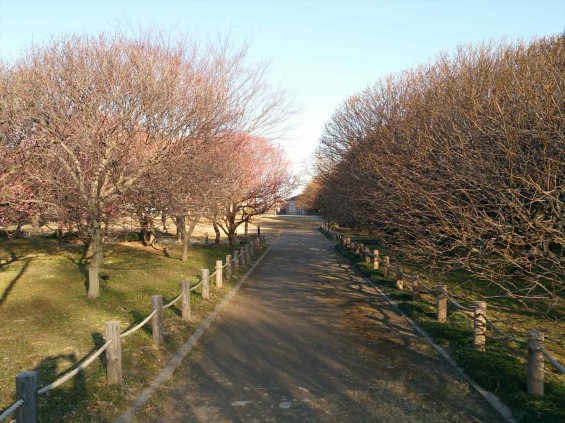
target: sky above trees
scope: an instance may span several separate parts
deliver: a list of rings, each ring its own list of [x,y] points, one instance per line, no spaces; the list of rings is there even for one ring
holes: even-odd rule
[[[338,105],[346,98],[386,75],[427,62],[443,51],[453,51],[457,45],[503,38],[524,39],[563,32],[565,28],[565,2],[561,1],[369,1],[189,1],[32,1],[0,0],[0,59],[6,61],[14,60],[32,42],[42,42],[51,36],[74,32],[91,34],[129,26],[155,27],[161,30],[192,32],[202,36],[215,37],[229,32],[232,42],[237,44],[250,43],[249,60],[272,60],[270,79],[274,85],[282,85],[294,93],[296,102],[302,111],[294,118],[290,130],[281,141],[298,171],[303,168],[316,146],[324,125]]]

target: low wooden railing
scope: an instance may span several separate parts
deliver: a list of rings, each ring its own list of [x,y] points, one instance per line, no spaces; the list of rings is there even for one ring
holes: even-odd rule
[[[529,395],[544,396],[544,358],[556,368],[559,373],[565,374],[565,367],[543,347],[544,335],[541,331],[527,331],[525,340],[511,335],[498,327],[494,322],[487,318],[487,301],[476,301],[473,306],[463,306],[448,294],[447,285],[439,284],[435,287],[426,285],[418,272],[408,273],[403,271],[401,262],[397,262],[392,266],[390,257],[386,256],[381,260],[378,250],[369,250],[364,244],[353,242],[350,237],[344,236],[324,223],[321,228],[330,238],[351,250],[357,255],[364,256],[367,263],[371,263],[374,270],[382,266],[385,279],[390,277],[394,267],[394,276],[397,289],[404,289],[404,281],[409,282],[413,301],[420,301],[422,292],[436,296],[436,317],[439,322],[446,322],[448,302],[457,309],[472,314],[473,321],[474,345],[475,350],[482,352],[486,351],[487,327],[491,328],[499,335],[520,345],[527,346],[527,360],[528,372],[527,387]]]
[[[120,323],[116,321],[106,321],[105,326],[105,343],[97,350],[84,359],[79,365],[45,387],[38,388],[38,373],[34,371],[24,372],[16,375],[16,386],[15,401],[0,414],[0,423],[14,414],[16,423],[37,423],[39,414],[38,397],[45,394],[70,380],[96,360],[101,354],[106,353],[107,378],[108,385],[122,384],[123,377],[121,339],[131,335],[139,330],[151,321],[153,345],[158,348],[164,344],[164,309],[169,308],[181,300],[181,316],[183,320],[189,321],[191,317],[190,293],[201,287],[201,295],[203,300],[210,300],[210,284],[215,283],[217,289],[222,288],[224,275],[227,281],[232,278],[232,265],[234,270],[238,270],[250,264],[257,251],[265,247],[265,238],[259,234],[249,243],[237,250],[231,255],[226,255],[225,263],[218,259],[215,264],[215,270],[211,275],[208,269],[201,269],[201,276],[199,281],[192,287],[189,280],[182,280],[180,284],[180,294],[167,304],[163,304],[163,295],[155,295],[151,297],[151,304],[153,311],[138,324],[124,332],[120,332]]]

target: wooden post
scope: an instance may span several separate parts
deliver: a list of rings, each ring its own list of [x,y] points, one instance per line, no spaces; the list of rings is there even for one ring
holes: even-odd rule
[[[379,250],[373,250],[373,268],[374,270],[378,270],[379,268]]]
[[[152,308],[157,311],[156,312],[152,319],[152,326],[153,342],[154,346],[158,348],[160,346],[164,343],[164,336],[163,329],[164,325],[163,318],[163,299],[162,295],[155,295],[151,297]]]
[[[420,278],[419,273],[416,272],[413,276],[411,288],[412,292],[412,301],[419,301],[421,300],[420,291]]]
[[[209,269],[201,269],[202,277],[202,297],[204,300],[208,300],[210,295],[209,276]]]
[[[109,321],[105,323],[105,335],[106,341],[113,341],[106,350],[107,368],[107,385],[120,385],[122,382],[122,369],[121,348],[120,327],[120,323],[117,321]]]
[[[257,235],[260,236],[261,234],[261,232],[260,225],[257,225]]]
[[[474,319],[474,348],[476,351],[485,352],[486,348],[486,314],[487,304],[484,300],[475,302]]]
[[[544,336],[543,332],[539,331],[527,331],[527,348],[528,364],[527,389],[529,394],[537,396],[544,396],[544,358],[540,348],[543,346]]]
[[[234,264],[233,262],[234,268],[235,270],[239,270],[239,261],[240,263],[239,253],[238,251],[234,251]]]
[[[440,284],[436,287],[437,301],[437,320],[440,322],[445,322],[447,319],[447,289],[446,285]]]
[[[205,244],[208,244],[209,242],[209,237],[208,233],[205,233]]]
[[[245,249],[244,247],[240,247],[239,254],[240,261],[240,265],[242,268],[246,266],[246,258]]]
[[[15,400],[24,399],[24,404],[18,408],[15,414],[16,423],[38,423],[38,400],[37,389],[38,373],[34,371],[28,371],[16,375],[16,391]]]
[[[384,277],[385,279],[389,277],[390,271],[390,258],[389,256],[385,256],[384,259]]]
[[[231,259],[232,259],[231,255],[226,255],[226,264],[225,273],[226,279],[227,281],[231,280]]]
[[[183,294],[182,297],[182,319],[186,321],[190,321],[190,313],[191,315],[190,306],[190,280],[181,280],[181,289]]]
[[[356,243],[354,243],[353,246],[354,246],[355,254],[358,255],[359,255],[360,251],[360,245]]]
[[[402,290],[404,286],[403,283],[403,274],[401,265],[397,262],[395,266],[396,280],[396,284],[397,288]]]
[[[223,274],[223,265],[221,260],[217,261],[216,262],[216,266],[215,271],[216,269],[216,288],[222,288],[223,286],[223,282],[222,278]]]

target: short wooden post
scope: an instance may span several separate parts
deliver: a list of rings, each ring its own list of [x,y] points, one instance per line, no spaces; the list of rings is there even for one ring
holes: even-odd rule
[[[373,268],[374,270],[378,270],[379,268],[379,250],[373,250]]]
[[[447,319],[447,289],[446,285],[440,284],[436,286],[437,302],[437,320],[440,322],[445,322]]]
[[[384,259],[384,277],[385,279],[389,277],[390,271],[390,258],[389,256],[385,256]]]
[[[528,365],[527,388],[529,394],[537,396],[544,396],[544,358],[541,349],[543,345],[544,335],[542,331],[527,331],[527,347]]]
[[[216,288],[222,288],[223,286],[223,282],[222,278],[223,274],[223,265],[221,260],[217,261],[216,262],[216,268],[215,266],[216,274]]]
[[[240,247],[239,254],[240,261],[240,265],[242,268],[246,266],[246,256],[245,249],[244,247]]]
[[[105,323],[105,335],[106,341],[113,341],[106,350],[107,368],[107,385],[120,385],[122,382],[122,369],[121,348],[120,327],[120,323],[117,321],[109,321]]]
[[[474,318],[474,348],[476,351],[485,352],[486,348],[486,315],[487,303],[484,301],[475,301]]]
[[[15,400],[24,399],[24,404],[18,408],[14,415],[17,423],[38,423],[38,397],[37,393],[38,373],[34,371],[28,371],[16,375],[16,389]]]
[[[403,283],[403,277],[402,266],[397,262],[395,266],[396,280],[396,284],[397,288],[402,290],[404,286]]]
[[[360,254],[360,245],[356,243],[354,243],[353,246],[354,246],[355,254],[358,255]]]
[[[420,289],[420,278],[419,273],[416,272],[413,276],[412,281],[411,289],[412,293],[412,301],[419,301],[421,300]]]
[[[209,276],[209,269],[201,269],[202,279],[202,297],[204,300],[208,300],[210,295]]]
[[[225,273],[226,279],[227,281],[231,280],[231,273],[232,275],[231,268],[232,265],[231,260],[232,259],[231,255],[226,255],[226,264]]]
[[[239,253],[238,251],[234,251],[234,263],[233,261],[234,268],[235,270],[239,270],[239,261],[240,263]]]
[[[190,306],[190,280],[183,280],[181,281],[182,301],[182,319],[189,322],[191,313]]]
[[[154,346],[158,348],[160,346],[164,343],[164,334],[163,327],[164,329],[163,308],[163,299],[162,295],[155,295],[151,297],[152,308],[156,312],[152,319],[152,326],[153,342]]]

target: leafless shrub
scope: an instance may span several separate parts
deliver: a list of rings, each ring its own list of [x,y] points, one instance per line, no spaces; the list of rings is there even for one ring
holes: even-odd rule
[[[557,300],[563,289],[563,273],[565,175],[564,86],[565,41],[562,35],[529,43],[485,45],[461,48],[452,56],[443,55],[431,64],[379,82],[342,106],[350,110],[334,115],[330,127],[357,128],[353,131],[326,131],[320,154],[322,163],[320,177],[323,182],[319,200],[334,219],[365,227],[384,230],[389,240],[411,259],[442,270],[464,268],[498,284],[507,295],[522,298],[542,297]],[[339,160],[327,152],[327,143],[335,147]]]

